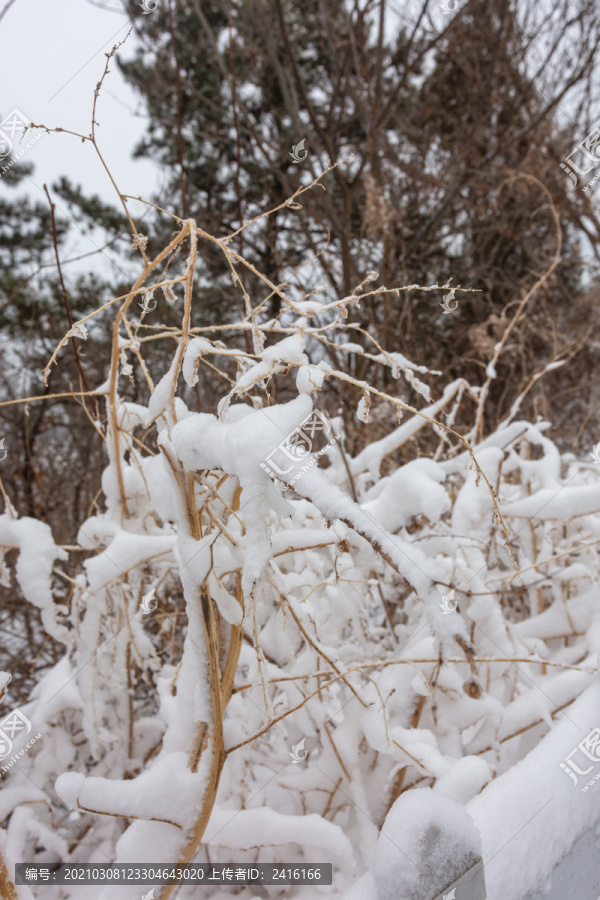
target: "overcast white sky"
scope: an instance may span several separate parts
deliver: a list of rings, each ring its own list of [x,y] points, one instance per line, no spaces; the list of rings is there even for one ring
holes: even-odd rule
[[[89,135],[94,88],[103,71],[106,60],[104,54],[125,37],[131,23],[127,16],[97,8],[86,0],[15,0],[0,22],[2,49],[0,57],[0,115],[2,120],[16,108],[30,121]],[[104,83],[97,111],[99,145],[121,191],[150,199],[158,184],[158,170],[150,160],[131,160],[132,150],[145,129],[146,120],[142,104],[120,75],[116,62],[112,64],[110,73]],[[42,184],[50,184],[65,173],[88,194],[95,193],[118,206],[118,198],[92,146],[72,136],[51,134],[43,136],[23,157],[36,167],[27,186],[9,189],[0,177],[0,193],[23,191],[46,202]],[[133,54],[136,39],[134,31],[119,54],[128,57]],[[118,9],[120,0],[106,0],[106,5]],[[82,237],[79,253],[91,249]],[[131,203],[132,213],[140,209],[139,204]],[[0,11],[6,7],[6,0],[0,0]]]

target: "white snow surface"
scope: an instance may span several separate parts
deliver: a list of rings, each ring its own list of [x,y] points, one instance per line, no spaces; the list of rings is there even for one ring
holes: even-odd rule
[[[480,853],[480,837],[463,805],[426,788],[405,793],[395,802],[386,818],[375,848],[373,871],[378,900],[430,900],[452,883],[478,860]]]
[[[80,773],[68,772],[61,775],[56,781],[56,791],[69,808],[78,809],[96,810],[107,814],[162,821],[188,830],[193,824],[195,811],[204,789],[203,774],[189,772],[186,765],[187,759],[185,753],[166,753],[150,767],[135,778],[127,781],[112,781],[106,778],[88,777]]]
[[[594,683],[588,687],[533,750],[492,783],[466,806],[482,837],[484,863],[489,900],[521,900],[529,891],[542,890],[551,871],[581,835],[600,821],[600,785],[597,781],[585,791],[588,780],[580,775],[577,786],[560,767],[567,757],[592,731],[600,727],[600,682],[596,676]],[[589,760],[590,778],[600,770],[600,757],[595,765]],[[585,757],[578,755],[579,767]]]

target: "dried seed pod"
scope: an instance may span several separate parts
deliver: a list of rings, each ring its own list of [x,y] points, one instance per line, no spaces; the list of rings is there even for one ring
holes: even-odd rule
[[[482,692],[480,686],[475,679],[471,679],[463,682],[463,689],[468,696],[474,699],[480,699]]]

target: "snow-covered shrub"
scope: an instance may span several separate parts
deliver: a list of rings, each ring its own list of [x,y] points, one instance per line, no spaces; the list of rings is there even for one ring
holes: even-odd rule
[[[264,279],[265,291],[280,294],[283,312],[273,320],[242,291],[242,260],[228,245],[205,234],[190,219],[161,255],[149,263],[115,314],[112,368],[96,393],[105,399],[107,465],[101,482],[105,508],[80,525],[78,544],[88,552],[65,603],[57,603],[51,588],[65,555],[44,524],[6,512],[0,518],[0,544],[19,550],[15,575],[51,637],[64,645],[64,658],[41,677],[23,713],[43,737],[3,775],[0,799],[3,851],[10,869],[13,862],[334,862],[334,887],[264,887],[264,896],[339,896],[369,867],[381,825],[395,798],[408,789],[428,787],[463,805],[529,750],[551,725],[553,714],[571,703],[592,680],[600,637],[593,593],[598,574],[600,484],[595,467],[559,454],[544,423],[508,422],[473,448],[451,428],[455,409],[477,395],[462,381],[450,383],[434,403],[424,382],[428,375],[398,354],[383,352],[366,333],[357,345],[351,311],[368,293],[368,277],[349,298],[299,298]],[[192,293],[199,239],[215,242],[227,256],[247,309],[243,320],[217,330],[192,324]],[[427,404],[419,412],[353,378],[344,362],[336,369],[324,359],[323,346],[334,343],[340,361],[363,352],[409,383]],[[356,415],[364,424],[365,448],[353,457],[345,449],[342,417],[326,415],[330,384],[362,392]],[[211,366],[224,386],[217,409],[196,413],[186,401],[203,365]],[[440,435],[434,456],[399,465],[399,451],[423,428]],[[380,439],[368,442],[369,410],[384,401],[405,415]],[[134,363],[144,371],[150,394],[148,404],[128,402],[121,396]],[[143,351],[150,340],[174,347],[167,372],[149,371]],[[178,331],[160,329],[161,303],[179,304],[182,324]],[[131,887],[85,887],[85,897],[130,898]],[[186,271],[169,279],[158,273],[188,244]],[[296,384],[293,400],[271,402],[273,381]],[[79,896],[74,889],[43,886],[46,900]],[[196,887],[181,887],[179,898],[195,897]],[[164,900],[175,890],[168,886],[154,893]],[[252,889],[240,887],[236,896],[253,897]],[[155,309],[139,300],[161,297]],[[230,886],[210,896],[230,897]]]

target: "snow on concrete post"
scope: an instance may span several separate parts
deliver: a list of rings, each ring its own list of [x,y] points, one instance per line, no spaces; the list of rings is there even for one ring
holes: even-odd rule
[[[377,891],[377,900],[395,900],[406,897],[412,900],[450,900],[460,890],[456,900],[485,900],[486,895],[481,854],[480,836],[464,806],[434,790],[427,788],[406,792],[400,796],[388,813],[375,848],[373,873]]]

